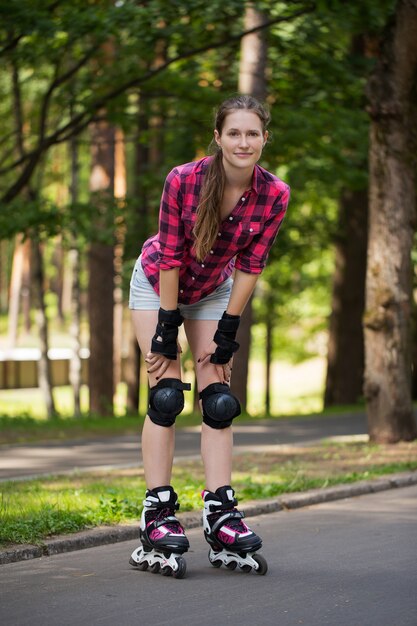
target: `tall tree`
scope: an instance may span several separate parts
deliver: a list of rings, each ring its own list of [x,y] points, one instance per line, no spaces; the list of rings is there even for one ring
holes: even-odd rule
[[[114,297],[114,248],[113,244],[114,220],[114,163],[115,129],[109,122],[104,120],[93,125],[91,129],[92,149],[92,163],[90,179],[91,203],[93,209],[94,239],[91,243],[88,257],[89,265],[88,303],[90,338],[89,380],[90,398],[90,412],[101,415],[113,414],[114,379],[113,375]]]
[[[243,37],[241,45],[239,72],[239,92],[254,96],[261,101],[265,100],[267,92],[266,78],[267,48],[265,31],[261,30]],[[233,364],[233,374],[231,386],[234,392],[239,397],[243,412],[247,407],[247,393],[250,349],[251,343],[251,329],[253,320],[252,297],[246,307],[242,317],[237,337],[240,347],[239,353]],[[266,16],[256,8],[255,3],[247,3],[244,20],[244,30],[249,31],[267,22]]]
[[[369,160],[370,164],[370,204],[365,326],[365,390],[370,438],[374,441],[391,442],[414,439],[416,432],[411,399],[411,298],[412,284],[411,253],[416,216],[417,58],[417,0],[399,0],[394,17],[390,19],[380,47],[377,63],[368,84],[369,110],[371,119]]]
[[[361,398],[363,391],[364,357],[364,342],[362,322],[365,300],[365,282],[366,268],[368,200],[366,190],[351,191],[344,189],[340,201],[339,232],[336,240],[335,265],[330,322],[329,327],[328,362],[324,402],[326,406],[338,404],[355,404]]]

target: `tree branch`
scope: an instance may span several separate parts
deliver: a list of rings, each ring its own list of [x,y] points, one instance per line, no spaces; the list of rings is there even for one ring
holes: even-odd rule
[[[179,54],[157,67],[149,70],[141,76],[123,84],[92,102],[90,111],[84,111],[75,116],[68,122],[49,136],[41,138],[36,149],[30,152],[7,167],[0,170],[0,175],[9,172],[28,161],[20,177],[6,192],[0,200],[2,202],[8,202],[14,198],[28,181],[34,170],[38,161],[42,155],[50,146],[66,141],[86,128],[93,120],[98,111],[109,102],[130,89],[141,85],[159,74],[175,63],[212,50],[238,43],[246,36],[265,29],[277,24],[287,22],[314,11],[316,7],[315,2],[312,1],[299,10],[287,15],[275,18],[233,36],[229,36],[218,41]],[[49,101],[48,95],[51,90],[52,84],[44,98]],[[44,101],[43,108],[47,108],[48,103]],[[74,66],[71,76],[77,71]],[[86,62],[88,60],[85,56],[82,61]],[[54,84],[53,90],[58,86]]]

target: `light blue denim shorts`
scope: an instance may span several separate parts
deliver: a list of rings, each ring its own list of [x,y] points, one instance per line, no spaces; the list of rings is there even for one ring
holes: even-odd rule
[[[233,279],[229,277],[218,287],[213,292],[196,303],[188,305],[184,304],[178,304],[182,315],[186,319],[211,320],[220,320],[228,304],[233,283]],[[141,257],[139,257],[134,267],[130,283],[129,308],[133,310],[159,310],[160,306],[160,298],[149,282],[145,274],[141,264]]]

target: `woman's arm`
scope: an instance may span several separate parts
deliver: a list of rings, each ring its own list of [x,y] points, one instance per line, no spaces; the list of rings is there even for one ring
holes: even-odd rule
[[[226,311],[219,323],[219,332],[223,323],[228,326],[228,331],[232,330],[233,339],[230,343],[235,345],[235,336],[241,315],[254,290],[259,274],[250,274],[237,270],[234,277],[234,281],[228,306]],[[227,363],[223,360],[212,361],[215,365],[219,378],[222,383],[229,383],[230,379],[232,360],[232,351],[227,358]],[[203,363],[208,362],[217,350],[219,343],[213,339],[206,349],[199,357],[198,361]],[[225,315],[235,317],[235,319],[224,321]]]
[[[175,268],[168,270],[160,270],[160,307],[166,310],[175,310],[178,305],[179,270],[179,268]]]
[[[259,277],[259,274],[250,274],[236,269],[232,290],[226,312],[230,315],[241,315],[254,290],[257,281]]]
[[[160,270],[160,306],[168,315],[173,315],[177,308],[178,304],[179,269],[178,267],[168,270]],[[148,368],[148,373],[154,373],[158,380],[167,370],[171,360],[162,354],[153,352],[150,350],[145,358]],[[157,338],[157,341],[162,340]],[[178,345],[178,352],[180,350]]]

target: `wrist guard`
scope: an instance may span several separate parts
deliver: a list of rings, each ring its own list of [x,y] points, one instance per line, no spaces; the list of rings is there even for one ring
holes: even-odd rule
[[[155,334],[152,339],[151,346],[151,352],[161,354],[172,360],[176,360],[178,351],[177,346],[178,328],[182,325],[183,319],[178,307],[176,310],[171,310],[167,311],[160,307],[158,314],[158,321]]]
[[[239,348],[239,343],[235,341],[236,336],[240,321],[240,316],[230,315],[224,311],[222,318],[219,321],[217,330],[214,336],[214,341],[217,345],[217,348],[210,358],[210,362],[216,364],[225,364],[229,362],[233,355]]]

